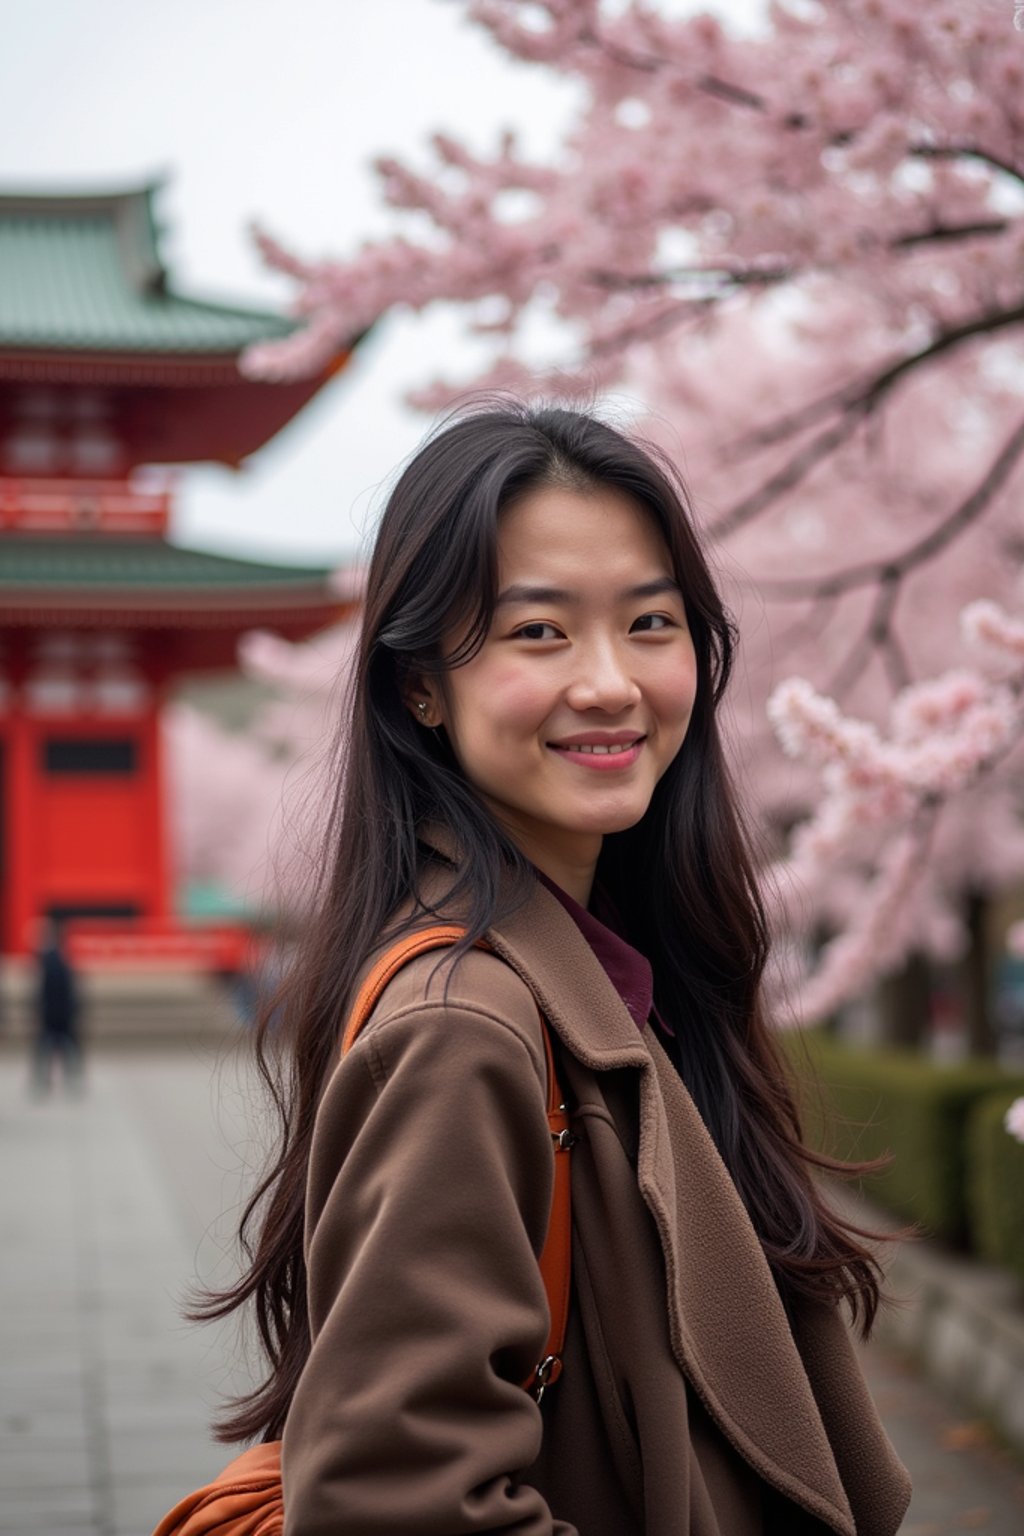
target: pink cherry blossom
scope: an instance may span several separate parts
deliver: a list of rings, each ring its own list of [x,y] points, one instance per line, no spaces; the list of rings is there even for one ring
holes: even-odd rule
[[[165,744],[172,789],[172,836],[179,882],[213,882],[258,909],[272,912],[301,906],[315,871],[318,826],[330,786],[331,752],[337,743],[341,696],[349,675],[357,641],[358,624],[353,619],[297,645],[268,632],[253,632],[242,638],[238,657],[243,671],[270,691],[244,729],[231,730],[193,705],[178,701],[165,712]],[[365,573],[357,568],[337,574],[334,584],[340,596],[353,597],[361,591]]]
[[[1024,1097],[1016,1099],[1007,1112],[1004,1121],[1007,1131],[1019,1141],[1024,1143]]]
[[[966,940],[965,895],[1006,890],[1024,880],[1024,423],[1019,382],[1024,368],[1024,69],[1007,0],[849,0],[842,5],[771,5],[764,30],[744,36],[716,18],[671,14],[653,0],[463,0],[466,15],[524,67],[548,70],[579,88],[574,115],[560,141],[532,160],[507,132],[485,153],[439,133],[415,166],[384,158],[377,166],[394,233],[323,260],[296,255],[286,241],[260,233],[264,258],[292,279],[302,331],[245,359],[253,374],[282,378],[320,365],[393,307],[459,306],[486,359],[476,376],[410,380],[412,399],[433,412],[475,386],[584,401],[611,392],[645,411],[643,427],[680,465],[743,639],[728,740],[754,808],[777,848],[787,836],[773,903],[780,944],[797,954],[810,925],[833,932],[819,971],[796,977],[801,1012],[808,1017],[916,949],[948,959]],[[254,657],[299,683],[283,653]]]

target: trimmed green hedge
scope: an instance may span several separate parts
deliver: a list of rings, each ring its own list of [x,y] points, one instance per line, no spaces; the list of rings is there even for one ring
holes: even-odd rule
[[[976,1249],[982,1257],[1011,1269],[1024,1281],[1024,1145],[1005,1130],[1004,1115],[1020,1091],[1007,1090],[987,1096],[972,1107],[968,1120],[966,1142],[968,1199],[970,1204],[972,1235]]]
[[[816,1033],[804,1037],[823,1093],[807,1082],[806,1059],[802,1074],[800,1041],[790,1051],[798,1079],[804,1078],[801,1100],[806,1130],[813,1145],[847,1161],[869,1161],[890,1153],[893,1161],[886,1170],[863,1180],[864,1193],[898,1216],[951,1243],[963,1244],[971,1237],[966,1184],[966,1122],[973,1106],[996,1090],[1024,1094],[1024,1075],[1011,1075],[992,1062],[972,1061],[954,1065],[938,1065],[914,1053],[881,1048],[853,1049],[825,1035]]]

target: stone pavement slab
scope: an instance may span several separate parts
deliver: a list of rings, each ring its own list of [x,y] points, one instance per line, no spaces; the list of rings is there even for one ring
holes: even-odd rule
[[[253,1121],[244,1071],[233,1056],[183,1049],[93,1054],[82,1099],[30,1100],[21,1058],[0,1056],[0,1536],[145,1536],[177,1498],[218,1471],[230,1453],[210,1439],[206,1426],[221,1394],[244,1386],[250,1378],[233,1330],[196,1329],[183,1324],[178,1305],[193,1280],[224,1281],[234,1273],[233,1231],[243,1192],[261,1158],[268,1128]],[[1024,1472],[976,1419],[922,1379],[898,1354],[874,1345],[864,1353],[865,1367],[891,1434],[915,1479],[915,1496],[901,1536],[946,1536],[974,1529],[1005,1536],[1024,1533]]]

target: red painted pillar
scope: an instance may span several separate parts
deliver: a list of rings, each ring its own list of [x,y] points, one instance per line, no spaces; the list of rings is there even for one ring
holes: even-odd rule
[[[9,953],[26,953],[35,946],[35,924],[39,914],[35,875],[36,861],[33,855],[37,839],[38,787],[37,735],[33,723],[15,701],[12,709],[8,734],[6,812],[7,888],[7,930],[3,937],[3,949]]]
[[[11,951],[12,853],[12,837],[14,829],[12,775],[12,698],[5,699],[4,713],[0,720],[0,956]]]
[[[146,805],[146,820],[150,842],[148,914],[158,922],[167,920],[174,912],[173,876],[169,850],[169,807],[166,802],[166,775],[164,759],[164,744],[161,720],[164,697],[163,681],[150,675],[153,692],[152,702],[142,729],[140,740],[142,750]]]

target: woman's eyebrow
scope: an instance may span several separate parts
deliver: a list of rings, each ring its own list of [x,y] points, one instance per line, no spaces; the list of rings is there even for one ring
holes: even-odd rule
[[[518,603],[551,603],[572,604],[581,601],[579,593],[567,589],[540,585],[514,584],[501,591],[496,600],[496,606]],[[682,593],[678,582],[673,577],[663,577],[622,590],[616,594],[617,601],[625,601],[655,597],[667,593],[671,593],[681,597]]]

